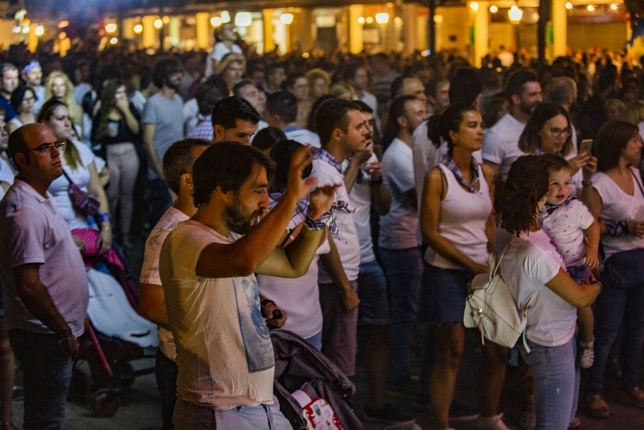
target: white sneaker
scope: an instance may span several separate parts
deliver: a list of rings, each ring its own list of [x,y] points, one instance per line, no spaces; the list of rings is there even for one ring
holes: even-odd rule
[[[491,417],[487,417],[479,416],[476,422],[477,429],[482,430],[510,430],[504,423],[502,419],[503,414],[499,414]]]

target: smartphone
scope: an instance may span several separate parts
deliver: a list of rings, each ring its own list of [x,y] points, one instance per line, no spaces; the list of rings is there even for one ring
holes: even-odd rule
[[[581,143],[579,149],[579,154],[584,154],[582,153],[586,152],[592,155],[592,151],[593,139],[583,139]]]

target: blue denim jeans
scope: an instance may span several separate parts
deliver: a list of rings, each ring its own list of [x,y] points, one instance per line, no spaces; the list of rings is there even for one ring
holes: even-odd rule
[[[182,399],[177,399],[174,414],[174,425],[177,430],[240,430],[244,429],[263,430],[292,430],[292,427],[280,410],[278,400],[274,397],[274,404],[251,407],[242,406],[227,410],[217,410],[204,406],[199,406],[189,403]]]
[[[576,412],[579,387],[579,369],[576,365],[576,339],[574,335],[566,344],[553,347],[546,347],[528,341],[531,350],[528,354],[521,341],[518,342],[521,354],[527,365],[533,370],[535,409],[537,421],[536,430],[567,430],[568,427]]]
[[[605,283],[594,305],[595,321],[594,333],[595,339],[594,347],[595,357],[593,365],[588,371],[588,378],[586,386],[586,396],[601,394],[604,378],[605,367],[608,360],[611,348],[623,323],[624,340],[621,350],[621,367],[622,371],[621,384],[622,389],[629,391],[639,386],[638,378],[639,366],[644,338],[644,284],[632,289],[616,289]]]
[[[361,263],[359,267],[358,284],[358,295],[360,300],[358,320],[359,324],[378,325],[389,325],[389,311],[387,295],[387,282],[383,270],[375,260],[370,262]]]
[[[172,422],[176,398],[176,381],[178,373],[178,368],[175,362],[167,357],[159,350],[157,349],[155,367],[155,377],[157,382],[162,404],[162,412],[163,430],[172,430],[173,426]]]
[[[10,344],[20,364],[23,374],[24,396],[24,422],[23,426],[24,430],[37,429],[56,429],[61,427],[65,414],[65,404],[72,374],[73,363],[70,357],[61,352],[56,334],[40,334],[12,328],[9,332]]]
[[[392,335],[391,335],[390,358],[388,371],[389,381],[393,383],[401,383],[409,376],[411,368],[411,355],[410,350],[412,333],[418,310],[418,298],[422,274],[422,260],[419,248],[411,248],[394,250],[381,248],[381,256],[387,280],[390,318]]]

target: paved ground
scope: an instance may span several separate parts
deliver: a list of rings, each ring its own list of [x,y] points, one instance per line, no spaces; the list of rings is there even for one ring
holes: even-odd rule
[[[63,430],[149,430],[161,428],[160,414],[161,408],[153,374],[149,374],[136,379],[130,388],[121,390],[119,394],[120,407],[112,418],[98,418],[91,408],[91,389],[82,401],[67,402],[67,415]],[[620,394],[615,380],[607,378],[605,398],[611,406],[612,416],[605,420],[596,420],[581,412],[582,430],[644,430],[644,410],[619,403]],[[476,384],[481,351],[476,347],[476,339],[473,335],[468,337],[468,342],[462,368],[459,375],[456,397],[458,401],[475,409],[478,407],[477,388]],[[431,415],[427,411],[417,410],[413,405],[415,394],[413,386],[403,394],[390,392],[387,400],[409,415],[415,417],[418,425],[423,429],[432,430]],[[509,369],[501,404],[506,423],[513,429],[518,429],[514,415],[516,392],[516,376],[514,371]],[[365,381],[364,373],[358,359],[358,373],[354,379],[357,389],[355,400],[357,413],[364,407]],[[129,255],[137,279],[142,253],[143,241],[141,237]],[[14,410],[14,423],[21,427],[23,414],[22,401],[18,400],[13,402]],[[144,359],[132,363],[136,369],[154,366],[153,359]],[[475,428],[472,422],[452,423],[457,430],[469,430]],[[90,372],[87,362],[80,362],[79,371],[88,376]],[[382,429],[377,425],[367,425],[369,430]],[[413,378],[417,380],[418,369],[415,365]]]

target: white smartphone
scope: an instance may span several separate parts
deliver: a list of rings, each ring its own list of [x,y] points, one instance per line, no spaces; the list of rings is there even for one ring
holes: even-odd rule
[[[584,139],[580,144],[579,150],[579,154],[583,154],[585,152],[592,154],[592,151],[593,139]]]

